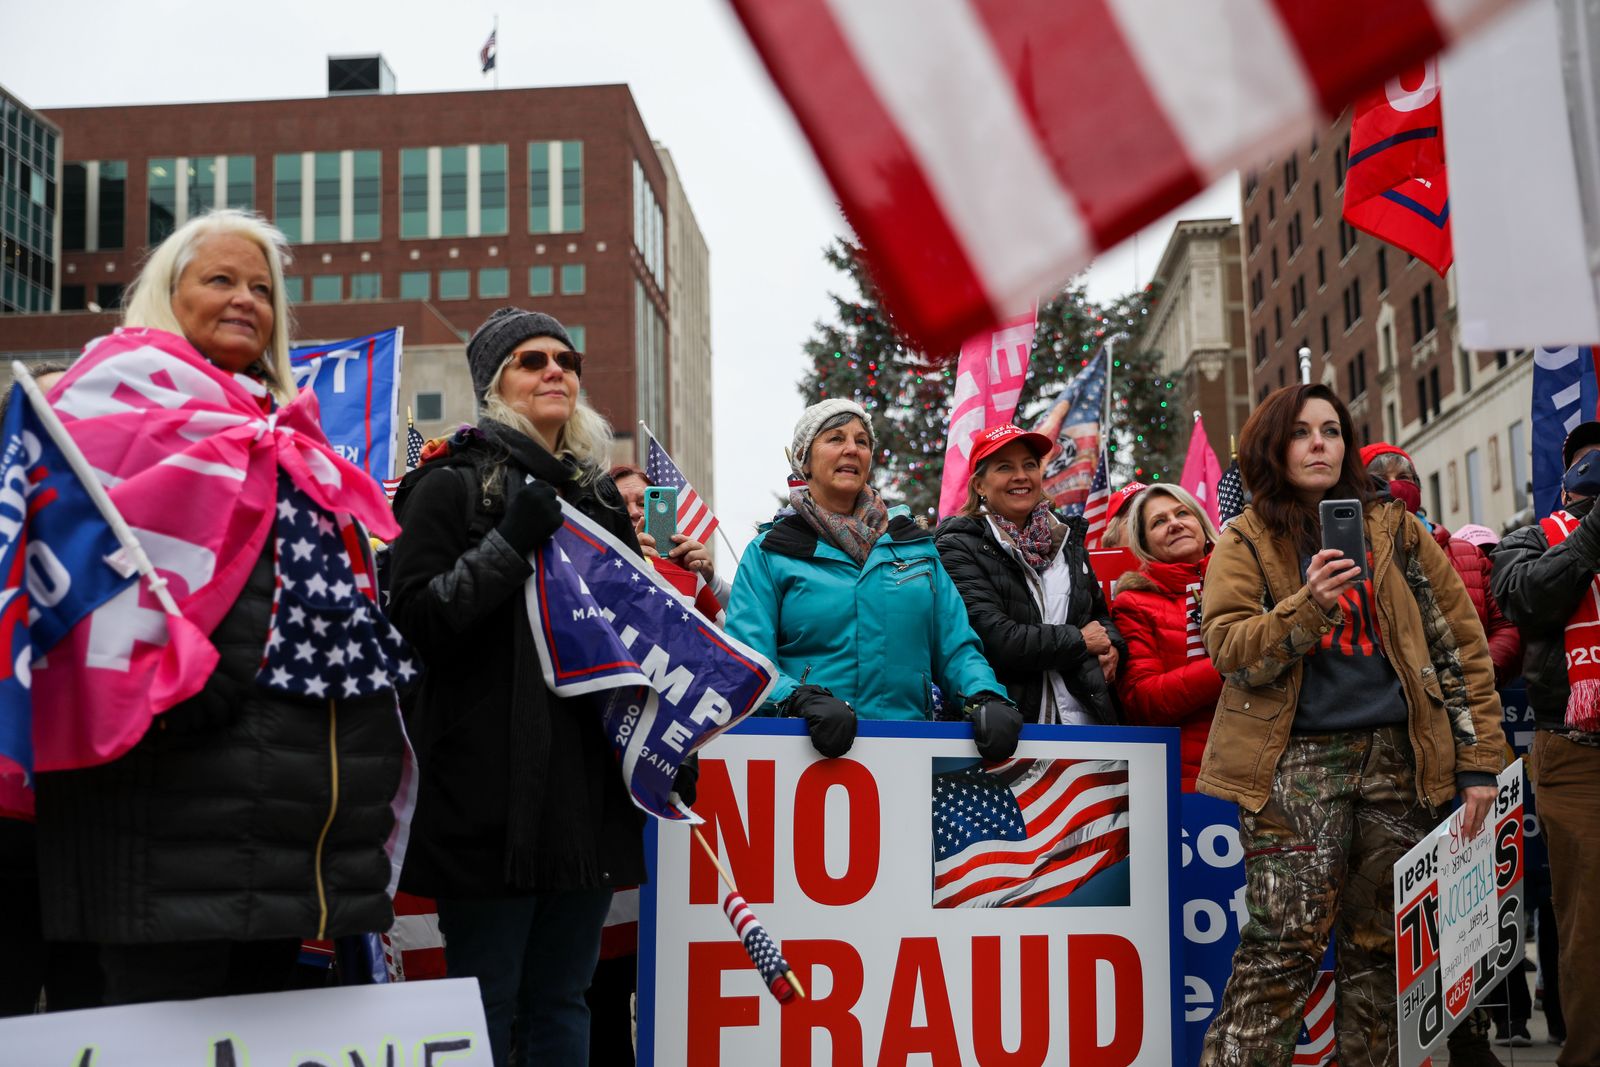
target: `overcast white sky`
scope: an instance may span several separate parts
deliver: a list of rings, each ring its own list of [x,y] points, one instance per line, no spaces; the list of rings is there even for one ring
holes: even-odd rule
[[[782,451],[801,406],[794,385],[802,371],[801,346],[843,280],[822,262],[821,249],[844,227],[826,180],[724,0],[588,0],[580,4],[530,3],[498,9],[501,87],[628,82],[650,133],[671,150],[711,252],[716,454],[715,505],[731,540],[741,549],[758,521],[769,517],[786,470]],[[489,87],[476,58],[495,20],[498,5],[483,0],[362,2],[293,0],[244,7],[163,0],[84,0],[66,6],[3,0],[0,82],[33,108],[323,95],[327,54],[383,52],[403,93]],[[1123,246],[1104,255],[1090,272],[1090,296],[1106,298],[1148,281],[1177,217],[1237,216],[1237,183],[1228,179]]]

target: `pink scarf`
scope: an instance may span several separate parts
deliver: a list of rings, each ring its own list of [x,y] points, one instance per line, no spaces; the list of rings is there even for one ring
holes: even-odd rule
[[[157,329],[123,329],[93,342],[50,394],[51,403],[179,606],[180,616],[166,616],[143,580],[80,622],[34,672],[36,770],[51,771],[96,765],[117,758],[140,740],[155,715],[198,693],[216,665],[217,652],[206,638],[240,594],[273,526],[279,469],[322,509],[355,519],[380,537],[393,538],[399,530],[379,484],[335,453],[322,432],[315,395],[308,389],[274,412],[263,412],[260,386],[213,366],[183,338]]]
[[[1600,731],[1600,575],[1591,580],[1576,610],[1568,620],[1565,629],[1566,663],[1570,692],[1564,723],[1572,729],[1588,732]],[[1551,548],[1563,542],[1580,521],[1565,511],[1557,511],[1539,522]]]

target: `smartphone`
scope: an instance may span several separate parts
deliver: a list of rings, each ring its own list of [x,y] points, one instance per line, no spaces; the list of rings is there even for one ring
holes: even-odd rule
[[[646,488],[644,496],[644,532],[654,538],[657,551],[665,557],[673,548],[672,538],[677,532],[678,489],[674,487],[651,486]]]
[[[1359,501],[1352,499],[1321,500],[1319,507],[1322,533],[1322,545],[1324,549],[1335,549],[1360,565],[1359,579],[1364,581],[1370,579],[1364,533],[1363,509]]]

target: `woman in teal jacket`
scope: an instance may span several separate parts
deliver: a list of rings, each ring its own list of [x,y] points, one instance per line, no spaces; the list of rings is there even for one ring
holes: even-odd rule
[[[792,512],[767,526],[745,552],[737,573],[728,612],[728,632],[767,656],[781,671],[768,711],[805,718],[814,746],[825,756],[842,755],[854,740],[856,719],[917,720],[932,717],[934,685],[973,721],[980,755],[992,760],[1011,756],[1022,720],[984,658],[960,596],[941,565],[930,531],[919,528],[900,507],[891,512],[868,482],[875,447],[866,411],[852,401],[834,398],[808,408],[796,426],[790,462],[807,484],[791,491]]]

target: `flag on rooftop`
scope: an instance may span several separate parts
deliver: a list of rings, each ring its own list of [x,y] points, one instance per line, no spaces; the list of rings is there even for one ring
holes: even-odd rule
[[[495,68],[497,56],[497,27],[491,33],[480,51],[481,72],[486,73]]]

